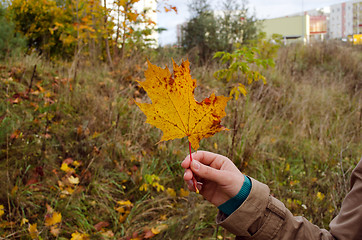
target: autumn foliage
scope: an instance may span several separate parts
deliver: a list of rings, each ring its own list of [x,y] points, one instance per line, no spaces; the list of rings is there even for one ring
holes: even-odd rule
[[[230,98],[213,94],[201,102],[196,101],[194,95],[194,91],[196,87],[196,80],[191,77],[190,73],[189,62],[184,60],[179,67],[173,60],[173,74],[171,74],[167,67],[163,69],[148,62],[148,68],[145,73],[146,81],[139,83],[146,92],[152,101],[152,104],[144,103],[136,103],[147,116],[147,122],[163,131],[163,135],[160,141],[166,141],[187,136],[192,146],[196,151],[199,147],[199,143],[201,139],[211,136],[220,131],[227,129],[221,125],[221,119],[226,116],[225,109],[227,103]]]
[[[49,58],[64,58],[69,59],[82,56],[89,58],[94,62],[106,61],[112,66],[114,61],[124,57],[133,47],[141,48],[153,44],[152,40],[147,37],[157,30],[156,24],[150,17],[153,11],[168,11],[177,12],[176,7],[169,3],[161,1],[159,3],[164,7],[160,10],[150,9],[141,9],[136,5],[140,3],[140,0],[116,0],[107,6],[108,1],[64,0],[66,1],[47,0],[31,1],[21,0],[10,0],[8,10],[8,18],[14,22],[17,31],[23,34],[28,41],[28,52],[37,52]]]
[[[116,8],[106,7],[98,1],[68,0],[64,1],[42,0],[37,1],[11,0],[5,10],[6,20],[13,27],[10,35],[21,34],[28,40],[27,54],[12,54],[9,46],[0,61],[0,239],[119,239],[123,240],[150,239],[234,239],[233,235],[214,225],[217,211],[199,195],[188,191],[182,178],[184,171],[179,164],[189,152],[188,141],[197,149],[212,151],[231,157],[239,169],[270,186],[272,194],[280,199],[295,215],[303,215],[318,226],[327,228],[331,218],[337,214],[343,197],[349,189],[348,176],[361,155],[361,77],[362,71],[360,49],[345,45],[326,42],[322,44],[281,46],[274,56],[275,68],[263,68],[268,62],[258,60],[272,44],[262,46],[265,51],[256,51],[252,48],[244,48],[236,52],[218,55],[227,62],[213,60],[202,66],[194,60],[182,61],[187,55],[174,48],[147,48],[149,42],[144,40],[156,25],[147,21],[147,16],[135,8],[136,0],[115,1]],[[165,1],[160,10],[175,12],[171,1]],[[147,25],[147,29],[141,30],[136,27],[138,23]],[[158,67],[170,63],[170,56],[172,69]],[[235,101],[223,96],[240,96]],[[245,87],[235,89],[241,82]]]

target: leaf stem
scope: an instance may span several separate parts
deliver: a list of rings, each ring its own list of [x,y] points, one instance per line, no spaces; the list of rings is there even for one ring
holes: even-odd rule
[[[196,193],[199,193],[199,191],[197,187],[197,182],[194,176],[193,177],[192,179]],[[190,164],[191,166],[192,158],[192,154],[191,156],[192,153],[191,148],[191,144],[189,140],[189,145],[190,159]]]

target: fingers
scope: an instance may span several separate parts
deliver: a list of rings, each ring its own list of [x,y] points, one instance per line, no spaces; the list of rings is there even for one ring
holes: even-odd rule
[[[193,173],[203,179],[212,181],[217,183],[221,181],[222,181],[225,172],[211,167],[203,164],[196,160],[193,160],[191,164],[191,170],[192,170],[191,174]],[[190,170],[188,169],[185,174],[187,174],[187,178],[189,176],[189,172]]]
[[[194,184],[192,180],[188,180],[187,182],[186,180],[186,183],[188,187],[189,190],[195,192],[195,188]],[[203,186],[203,183],[199,182],[197,182],[197,187],[199,191],[201,191]]]
[[[213,168],[220,169],[222,165],[224,162],[229,160],[227,157],[217,154],[211,152],[203,151],[199,151],[192,153],[192,159],[198,160],[200,162],[206,165],[212,166]],[[190,159],[190,155],[188,155],[181,164],[182,167],[186,169],[189,168],[190,168],[190,163],[191,163]]]
[[[190,166],[190,155],[186,156],[186,157],[181,164],[182,167],[186,169],[188,169]]]
[[[192,180],[193,174],[191,170],[190,169],[186,169],[184,175],[184,177],[183,177],[185,181],[187,181]]]

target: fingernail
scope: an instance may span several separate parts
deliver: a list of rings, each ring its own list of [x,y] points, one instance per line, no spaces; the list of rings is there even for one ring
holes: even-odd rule
[[[197,185],[196,185],[199,191],[201,191],[203,186],[203,183],[199,182],[197,182]]]
[[[192,188],[193,186],[193,181],[191,180],[189,180],[186,182],[189,188]]]
[[[194,170],[198,171],[200,168],[200,163],[199,162],[194,160],[193,162],[192,160],[192,164],[193,170]]]

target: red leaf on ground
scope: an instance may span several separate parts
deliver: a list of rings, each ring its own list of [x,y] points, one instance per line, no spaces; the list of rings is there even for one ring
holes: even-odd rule
[[[102,221],[94,225],[94,228],[98,231],[99,231],[103,228],[108,227],[110,224],[107,222]]]

